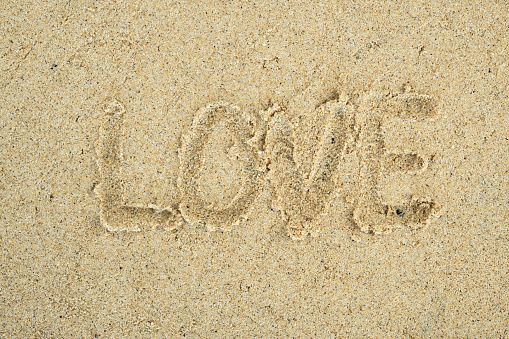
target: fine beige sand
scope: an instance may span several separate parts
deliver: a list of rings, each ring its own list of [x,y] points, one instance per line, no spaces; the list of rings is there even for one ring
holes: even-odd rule
[[[0,8],[0,338],[509,338],[509,5],[506,1],[466,2],[383,1],[277,2],[109,1],[27,2],[6,0]]]

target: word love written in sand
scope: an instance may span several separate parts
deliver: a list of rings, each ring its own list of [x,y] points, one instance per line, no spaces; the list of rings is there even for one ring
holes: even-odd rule
[[[278,210],[290,237],[298,239],[319,233],[318,217],[327,213],[331,196],[338,188],[341,178],[338,169],[347,149],[353,149],[359,158],[358,181],[355,198],[352,202],[353,221],[362,232],[379,234],[388,233],[398,227],[423,228],[437,213],[436,203],[428,199],[413,196],[398,205],[385,204],[379,195],[379,181],[387,172],[419,173],[427,168],[427,158],[415,153],[399,154],[387,152],[381,127],[385,119],[393,117],[417,120],[426,119],[436,114],[436,104],[430,96],[411,93],[397,95],[383,95],[369,94],[355,107],[344,97],[327,101],[317,106],[311,114],[299,116],[299,121],[290,121],[284,109],[276,105],[258,114],[247,114],[234,105],[219,102],[209,105],[198,112],[188,133],[183,137],[179,152],[180,164],[178,179],[180,202],[173,207],[133,206],[125,203],[122,194],[120,174],[122,156],[120,147],[123,133],[124,106],[115,100],[108,104],[103,119],[99,139],[96,145],[101,182],[96,189],[100,202],[100,214],[103,225],[110,231],[138,231],[153,227],[172,229],[186,222],[190,224],[204,224],[210,230],[229,230],[249,215],[250,209],[263,187],[263,180],[269,181],[273,196],[271,209]],[[200,189],[201,178],[206,170],[207,148],[214,133],[219,129],[226,133],[223,150],[225,155],[239,167],[240,188],[228,204],[221,206],[207,201]]]

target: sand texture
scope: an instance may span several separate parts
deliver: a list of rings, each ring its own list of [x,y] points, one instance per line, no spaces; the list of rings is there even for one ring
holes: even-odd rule
[[[0,8],[0,254],[0,338],[509,338],[509,3],[385,1],[260,2],[116,1],[23,2],[6,0]]]

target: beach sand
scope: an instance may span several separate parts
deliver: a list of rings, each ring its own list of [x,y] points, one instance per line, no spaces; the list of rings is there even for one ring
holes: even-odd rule
[[[52,1],[33,3],[7,0],[0,11],[0,265],[0,338],[509,338],[509,6],[507,2],[317,2],[192,2]]]

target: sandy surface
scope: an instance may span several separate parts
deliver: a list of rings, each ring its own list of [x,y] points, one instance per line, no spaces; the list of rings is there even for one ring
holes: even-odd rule
[[[505,338],[509,337],[509,9],[506,1],[480,3],[422,2],[219,2],[215,3],[90,1],[25,3],[4,0],[0,13],[0,335],[6,338],[385,338]]]

